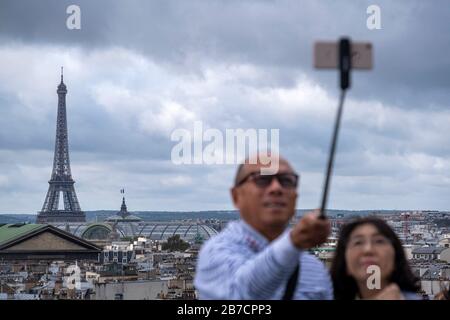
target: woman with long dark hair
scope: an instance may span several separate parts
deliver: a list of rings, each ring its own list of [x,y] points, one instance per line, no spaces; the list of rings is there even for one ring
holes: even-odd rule
[[[421,299],[417,294],[419,289],[418,278],[414,276],[410,268],[401,243],[396,234],[386,222],[376,217],[365,217],[356,219],[342,227],[339,238],[334,259],[331,268],[331,276],[333,283],[335,299],[340,300],[367,299],[385,299],[389,300],[406,299]]]

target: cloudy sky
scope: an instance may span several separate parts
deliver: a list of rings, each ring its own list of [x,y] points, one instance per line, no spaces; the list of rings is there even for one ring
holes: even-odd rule
[[[334,40],[344,35],[359,41],[371,41],[374,46],[374,70],[354,71],[352,87],[347,96],[328,207],[338,209],[423,209],[450,210],[450,72],[449,1],[267,1],[194,1],[17,1],[1,0],[0,5],[0,213],[35,213],[41,209],[48,186],[53,160],[57,101],[56,89],[60,75],[60,66],[64,66],[64,79],[68,88],[67,101],[69,139],[72,173],[82,210],[117,209],[120,205],[120,189],[125,187],[129,210],[232,210],[229,192],[236,165],[176,165],[171,160],[171,150],[177,144],[169,138],[175,129],[193,130],[194,121],[202,121],[205,128],[225,129],[280,129],[280,150],[301,174],[299,208],[313,208],[319,205],[332,128],[339,95],[336,71],[316,71],[312,66],[312,48],[315,40]],[[73,3],[81,8],[81,30],[68,30],[66,8]],[[366,9],[373,3],[381,8],[381,30],[368,30]]]

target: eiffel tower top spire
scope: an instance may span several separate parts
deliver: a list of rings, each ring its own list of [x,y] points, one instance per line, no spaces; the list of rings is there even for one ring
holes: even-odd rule
[[[61,81],[59,85],[58,86],[57,91],[58,95],[63,94],[65,95],[67,92],[67,88],[63,81],[63,67],[61,67]],[[65,101],[65,96],[64,99]]]

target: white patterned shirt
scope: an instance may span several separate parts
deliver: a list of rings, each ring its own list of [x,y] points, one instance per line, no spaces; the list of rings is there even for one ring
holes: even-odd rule
[[[332,283],[328,272],[322,262],[307,252],[296,248],[291,241],[288,230],[271,242],[244,221],[231,221],[222,232],[205,242],[200,251],[198,259],[194,284],[200,299],[220,299],[231,300],[240,299],[263,300],[267,299],[278,300],[282,299],[288,280],[300,261],[300,271],[293,299],[333,299]]]

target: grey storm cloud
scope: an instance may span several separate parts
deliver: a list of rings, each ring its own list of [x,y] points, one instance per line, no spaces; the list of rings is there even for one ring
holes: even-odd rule
[[[408,108],[432,109],[449,107],[450,67],[450,38],[447,33],[450,14],[447,1],[338,1],[135,1],[54,1],[3,1],[0,5],[0,35],[3,39],[72,45],[82,45],[89,49],[108,46],[123,46],[143,53],[153,60],[170,65],[184,72],[202,72],[203,65],[217,62],[248,63],[264,68],[276,68],[274,77],[268,75],[260,86],[271,85],[292,86],[300,72],[305,72],[331,90],[336,89],[336,75],[312,72],[312,45],[315,40],[332,40],[346,34],[357,40],[373,41],[375,50],[375,69],[369,73],[355,73],[353,94],[358,98],[372,98]],[[81,7],[82,29],[74,32],[65,27],[66,14],[65,10],[72,3]],[[375,3],[381,7],[382,29],[373,31],[366,28],[366,7]]]

